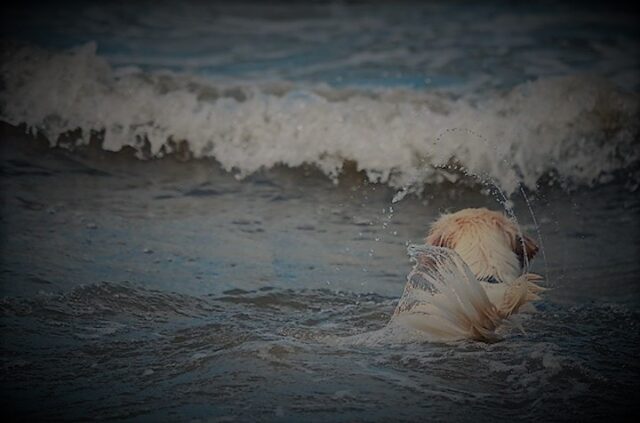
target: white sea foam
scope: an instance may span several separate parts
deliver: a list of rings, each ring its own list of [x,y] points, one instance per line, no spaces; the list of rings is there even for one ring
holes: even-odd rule
[[[485,98],[454,97],[439,93],[393,89],[362,91],[285,83],[220,83],[192,75],[143,71],[134,67],[114,68],[96,53],[96,45],[91,43],[63,53],[53,53],[30,47],[5,46],[1,69],[3,89],[0,95],[1,119],[12,124],[26,124],[30,130],[42,132],[54,145],[62,133],[81,128],[81,143],[89,143],[91,130],[104,131],[103,148],[114,152],[131,145],[143,154],[143,140],[148,140],[149,156],[161,156],[172,150],[170,141],[186,141],[194,157],[214,157],[223,167],[242,176],[277,165],[297,166],[313,163],[333,179],[340,174],[346,161],[353,161],[369,178],[398,188],[419,189],[425,182],[456,181],[463,172],[496,183],[507,192],[514,192],[521,183],[534,190],[539,179],[550,172],[578,184],[591,184],[614,172],[639,163],[638,95],[625,93],[604,80],[587,75],[542,79],[517,86],[509,92],[488,94]]]

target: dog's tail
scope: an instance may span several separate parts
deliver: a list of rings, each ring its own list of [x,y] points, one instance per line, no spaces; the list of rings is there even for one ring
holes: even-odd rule
[[[415,329],[427,332],[435,339],[444,341],[468,338],[491,342],[497,338],[495,330],[505,318],[514,313],[525,303],[532,300],[541,289],[531,281],[538,280],[537,275],[528,274],[523,276],[510,285],[505,285],[503,304],[498,307],[490,301],[486,293],[468,266],[456,252],[450,249],[425,245],[411,245],[408,249],[409,255],[415,264],[408,276],[404,292],[394,313],[392,322],[406,324]]]

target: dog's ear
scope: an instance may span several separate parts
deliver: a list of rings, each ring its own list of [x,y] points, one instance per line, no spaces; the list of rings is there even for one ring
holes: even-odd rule
[[[539,249],[537,243],[530,237],[524,234],[520,235],[517,224],[505,217],[496,222],[500,228],[508,234],[508,236],[511,240],[512,249],[518,257],[521,264],[525,263],[525,255],[528,262],[535,256]]]
[[[526,254],[527,261],[530,261],[537,253],[539,249],[537,243],[530,237],[524,234],[521,238],[518,234],[515,238],[514,252],[518,255],[521,263],[524,263],[524,258]]]

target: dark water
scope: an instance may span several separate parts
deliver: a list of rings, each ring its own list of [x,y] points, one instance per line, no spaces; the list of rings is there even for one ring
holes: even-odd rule
[[[537,227],[522,196],[513,196],[514,210],[525,230],[542,239],[545,252],[535,259],[532,270],[545,275],[550,289],[536,305],[537,312],[518,316],[517,324],[501,328],[502,341],[493,344],[349,343],[340,339],[382,328],[392,313],[410,268],[405,244],[421,240],[431,220],[444,210],[483,206],[501,209],[497,200],[482,187],[428,186],[423,199],[411,195],[392,205],[393,189],[369,183],[355,171],[346,172],[337,186],[315,170],[276,168],[239,181],[209,161],[180,162],[172,158],[147,162],[90,149],[72,154],[32,143],[16,129],[4,125],[2,134],[1,319],[2,408],[5,414],[26,420],[211,421],[590,421],[638,415],[638,352],[640,314],[638,197],[620,182],[569,192],[552,186],[527,195]]]

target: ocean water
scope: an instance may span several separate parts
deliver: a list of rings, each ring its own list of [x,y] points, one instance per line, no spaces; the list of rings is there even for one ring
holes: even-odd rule
[[[6,415],[22,420],[211,421],[595,421],[639,415],[640,267],[639,16],[632,10],[596,3],[573,6],[542,2],[530,5],[501,2],[410,2],[218,3],[190,2],[28,3],[3,9],[0,74],[0,209],[0,323],[1,403]],[[412,267],[406,247],[422,242],[430,223],[442,213],[467,207],[488,207],[511,215],[542,246],[530,269],[545,277],[543,298],[499,329],[500,341],[440,343],[367,337],[388,324]]]

